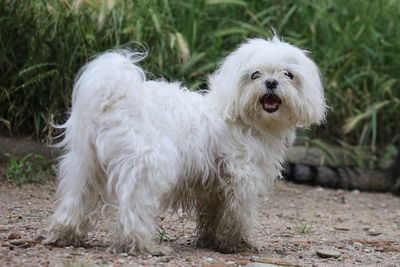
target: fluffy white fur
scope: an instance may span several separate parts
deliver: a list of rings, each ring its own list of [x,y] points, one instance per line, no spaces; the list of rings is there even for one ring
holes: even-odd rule
[[[58,189],[59,204],[52,218],[47,241],[61,246],[81,244],[91,226],[91,216],[100,198],[116,206],[115,217],[118,223],[116,240],[113,248],[133,254],[157,252],[160,248],[154,239],[155,218],[160,211],[170,207],[194,212],[197,223],[197,245],[225,252],[233,252],[250,247],[250,232],[256,219],[257,206],[261,198],[280,174],[285,153],[295,138],[295,127],[319,123],[324,119],[325,103],[319,72],[315,64],[307,57],[305,52],[276,38],[270,40],[256,39],[249,40],[225,58],[219,68],[209,79],[209,92],[203,95],[184,88],[178,83],[170,83],[161,80],[147,81],[143,70],[137,65],[140,55],[126,51],[111,51],[101,55],[87,64],[81,71],[74,87],[71,115],[65,125],[65,137],[60,145],[65,149],[60,164],[60,183]],[[281,99],[279,110],[270,113],[263,109],[262,97],[271,92],[265,84],[268,79],[276,79],[277,85],[273,93]],[[288,77],[288,70],[294,77]]]

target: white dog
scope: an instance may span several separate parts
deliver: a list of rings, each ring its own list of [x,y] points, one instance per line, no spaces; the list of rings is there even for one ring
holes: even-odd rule
[[[227,56],[218,69],[209,79],[209,93],[201,94],[181,87],[180,83],[169,83],[161,80],[147,81],[143,70],[135,64],[142,59],[141,55],[124,51],[114,51],[103,54],[87,64],[81,71],[74,88],[71,114],[65,125],[65,137],[60,145],[65,149],[60,164],[59,204],[52,218],[47,242],[63,246],[80,244],[91,225],[91,215],[100,198],[116,207],[115,218],[118,223],[115,249],[133,254],[158,252],[161,247],[154,240],[155,218],[159,212],[169,207],[195,213],[197,224],[197,245],[225,252],[233,252],[250,247],[250,232],[255,222],[258,203],[280,173],[285,153],[295,138],[296,127],[318,123],[324,120],[326,106],[318,69],[303,51],[275,37],[271,40],[251,39]]]

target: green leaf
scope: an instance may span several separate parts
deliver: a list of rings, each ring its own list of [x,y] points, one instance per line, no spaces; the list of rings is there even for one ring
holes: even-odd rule
[[[237,5],[245,7],[247,6],[247,3],[245,1],[239,0],[206,0],[206,5],[218,5],[222,4],[229,5]]]

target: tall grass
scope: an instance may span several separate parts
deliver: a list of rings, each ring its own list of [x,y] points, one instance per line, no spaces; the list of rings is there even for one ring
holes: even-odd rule
[[[131,41],[136,41],[148,48],[150,56],[142,65],[156,76],[162,76],[169,80],[181,80],[192,89],[203,88],[206,75],[214,69],[221,58],[246,38],[253,37],[270,37],[270,31],[273,26],[283,38],[311,52],[311,56],[321,68],[331,109],[325,126],[314,131],[313,135],[331,142],[338,142],[347,146],[363,146],[373,151],[399,141],[400,133],[400,15],[400,1],[394,0],[345,0],[261,0],[257,1],[227,0],[55,0],[41,1],[5,0],[0,3],[0,116],[3,131],[9,129],[13,134],[32,133],[40,137],[46,132],[49,119],[54,117],[56,121],[64,121],[65,112],[69,105],[71,88],[75,73],[90,57],[104,50],[125,45]],[[130,48],[144,49],[136,43],[129,43]]]

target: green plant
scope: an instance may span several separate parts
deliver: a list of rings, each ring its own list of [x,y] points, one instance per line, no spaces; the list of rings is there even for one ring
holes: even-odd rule
[[[5,172],[6,178],[14,182],[19,185],[27,183],[38,182],[43,182],[47,180],[55,174],[55,167],[44,155],[30,153],[21,158],[7,154],[8,158],[9,158]]]
[[[395,146],[391,145],[387,146],[381,160],[380,165],[382,168],[386,168],[390,166],[392,164],[393,160],[393,159],[398,152],[398,150]]]
[[[311,226],[310,228],[307,224],[303,223],[298,227],[298,232],[305,234],[306,234],[310,232]]]
[[[159,226],[158,228],[157,226],[157,231],[159,235],[158,238],[159,242],[169,242],[173,241],[173,238],[170,237],[166,231],[166,230],[163,226]]]
[[[323,74],[327,97],[331,109],[327,117],[327,124],[307,133],[310,137],[351,147],[357,146],[374,153],[385,153],[380,149],[390,144],[398,144],[400,139],[400,80],[398,76],[400,69],[400,0],[353,1],[339,0],[267,0],[253,1],[231,0],[118,0],[62,0],[34,1],[6,0],[0,3],[0,87],[0,131],[15,133],[35,133],[38,137],[46,133],[49,119],[53,114],[56,123],[65,121],[65,114],[70,105],[70,97],[74,76],[82,65],[99,52],[122,46],[143,50],[142,46],[129,42],[136,41],[149,49],[149,57],[141,65],[155,75],[150,77],[164,77],[169,80],[180,80],[193,90],[206,88],[205,78],[216,66],[220,59],[246,38],[257,37],[269,38],[272,26],[286,40],[312,52],[310,56],[317,62]]]

